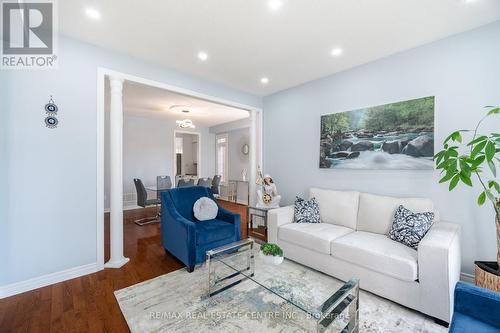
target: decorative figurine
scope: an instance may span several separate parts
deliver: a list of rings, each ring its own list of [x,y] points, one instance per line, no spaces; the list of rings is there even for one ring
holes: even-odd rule
[[[277,188],[271,176],[267,174],[263,177],[259,167],[258,172],[257,184],[262,186],[262,188],[257,190],[257,203],[256,208],[278,208],[280,203],[281,197],[278,193]]]

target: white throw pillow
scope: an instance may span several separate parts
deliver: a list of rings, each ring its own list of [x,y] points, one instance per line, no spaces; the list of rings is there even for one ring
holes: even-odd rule
[[[218,207],[216,202],[208,197],[201,197],[194,203],[193,210],[195,218],[201,221],[210,220],[215,219],[218,213]]]

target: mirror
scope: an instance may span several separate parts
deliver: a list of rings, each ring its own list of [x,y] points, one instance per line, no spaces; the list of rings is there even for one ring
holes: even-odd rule
[[[175,137],[175,158],[176,164],[175,166],[176,176],[191,177],[198,178],[198,160],[199,148],[198,144],[199,140],[199,134],[193,133],[176,132]]]

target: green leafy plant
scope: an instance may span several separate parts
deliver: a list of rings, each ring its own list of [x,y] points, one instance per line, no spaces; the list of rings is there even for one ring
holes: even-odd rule
[[[265,243],[261,245],[261,250],[263,254],[267,256],[271,255],[272,256],[276,256],[280,257],[283,256],[283,252],[281,248],[276,244],[270,243]]]
[[[477,198],[477,203],[482,206],[488,199],[491,203],[496,215],[497,241],[497,262],[500,269],[500,186],[497,180],[497,165],[500,161],[500,133],[491,133],[487,135],[480,135],[478,131],[481,124],[484,120],[491,116],[496,116],[500,115],[500,108],[496,107],[488,106],[489,111],[478,123],[474,130],[459,130],[452,133],[443,141],[443,149],[434,156],[437,169],[442,170],[443,177],[438,181],[441,183],[449,183],[449,191],[455,189],[460,182],[468,186],[473,186],[473,181],[477,180],[481,186],[483,190]],[[472,139],[468,142],[464,142],[463,134],[472,132]]]

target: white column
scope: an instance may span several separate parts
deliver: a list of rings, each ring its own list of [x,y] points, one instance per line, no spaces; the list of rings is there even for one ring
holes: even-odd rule
[[[250,129],[250,141],[249,166],[250,170],[249,185],[249,197],[250,205],[255,205],[256,195],[256,186],[255,181],[256,183],[257,167],[257,119],[256,110],[252,110],[250,113],[250,122],[251,120]]]
[[[119,78],[110,77],[110,173],[110,259],[105,265],[106,268],[120,268],[130,260],[124,257],[123,250],[123,167],[123,112],[122,97],[123,79]]]

